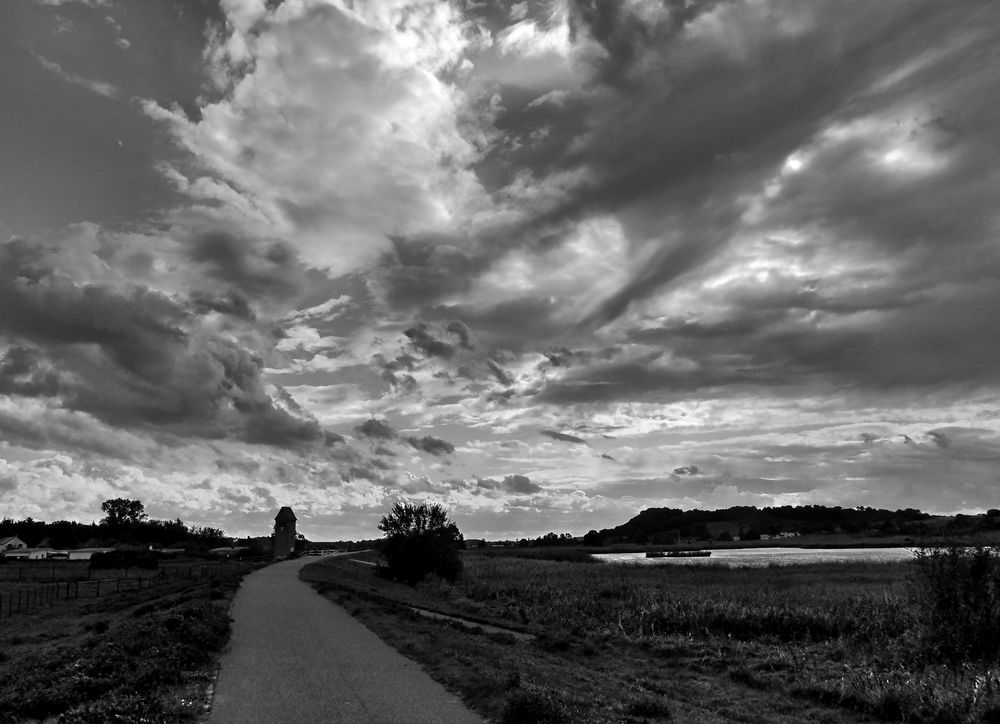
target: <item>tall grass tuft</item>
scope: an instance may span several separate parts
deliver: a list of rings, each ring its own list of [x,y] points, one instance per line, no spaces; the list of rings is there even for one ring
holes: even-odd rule
[[[951,663],[975,661],[986,663],[1000,662],[1000,550],[985,546],[967,547],[955,545],[943,548],[919,550],[912,580],[913,605],[917,620],[916,631],[923,655],[929,660]]]

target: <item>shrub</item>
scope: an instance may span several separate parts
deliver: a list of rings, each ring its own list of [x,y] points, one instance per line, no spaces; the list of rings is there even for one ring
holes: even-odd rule
[[[552,697],[551,693],[535,690],[518,690],[510,696],[500,718],[500,724],[568,724],[569,718],[564,707]]]
[[[650,718],[660,721],[670,721],[672,718],[672,714],[668,706],[659,698],[648,695],[644,695],[639,698],[632,701],[626,706],[626,712],[632,716],[639,717],[645,719]]]
[[[89,568],[93,570],[120,570],[135,567],[146,570],[156,570],[159,566],[159,561],[147,552],[113,551],[93,553],[89,563]]]
[[[919,550],[912,585],[914,604],[917,615],[917,633],[924,655],[933,660],[955,662],[975,660],[993,662],[1000,660],[1000,552],[990,547],[967,547],[953,545],[945,548]]]
[[[386,534],[382,551],[387,563],[379,569],[384,575],[414,584],[424,579],[428,574],[433,573],[448,581],[455,581],[461,573],[462,564],[459,552],[463,545],[463,537],[455,524],[448,519],[445,509],[441,505],[424,503],[419,505],[397,502],[390,513],[382,517],[378,527]]]

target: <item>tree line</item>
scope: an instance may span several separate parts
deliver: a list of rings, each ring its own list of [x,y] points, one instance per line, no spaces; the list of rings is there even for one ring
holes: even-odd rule
[[[138,500],[115,498],[102,502],[103,518],[93,524],[62,520],[51,522],[36,520],[30,517],[18,520],[7,517],[0,520],[0,537],[17,536],[30,547],[42,546],[59,549],[70,549],[84,547],[108,547],[118,544],[203,550],[228,544],[231,540],[221,529],[210,527],[188,526],[179,519],[169,520],[150,519],[145,512],[143,503]]]
[[[832,533],[887,535],[923,535],[930,531],[956,534],[963,534],[1000,528],[1000,509],[990,509],[983,515],[957,515],[943,525],[934,525],[942,518],[913,508],[892,510],[861,506],[853,507],[806,505],[765,507],[738,506],[717,510],[686,510],[670,508],[648,508],[619,526],[598,531],[592,530],[583,538],[587,545],[602,545],[606,543],[671,543],[680,540],[731,540],[735,535],[744,540],[758,539],[764,535],[774,536],[783,533],[815,534]]]

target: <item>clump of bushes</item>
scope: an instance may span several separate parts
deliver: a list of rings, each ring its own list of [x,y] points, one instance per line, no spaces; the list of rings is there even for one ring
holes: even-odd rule
[[[419,505],[397,501],[390,513],[382,517],[378,526],[386,535],[381,549],[386,562],[379,567],[379,573],[386,577],[404,581],[412,585],[424,579],[427,575],[432,573],[448,581],[455,581],[461,575],[462,565],[460,551],[464,545],[464,539],[456,525],[448,519],[446,511],[441,505],[423,503]]]
[[[114,551],[98,552],[93,554],[88,567],[92,570],[127,570],[133,567],[146,570],[156,570],[159,566],[158,559],[146,552],[123,551],[113,550]]]
[[[950,663],[971,662],[1000,663],[1000,551],[987,546],[969,547],[955,545],[944,548],[919,550],[912,583],[914,612],[917,620],[916,632],[923,655],[929,660]]]
[[[500,724],[568,724],[570,718],[564,706],[553,697],[551,693],[536,689],[518,689],[508,699],[500,719]]]

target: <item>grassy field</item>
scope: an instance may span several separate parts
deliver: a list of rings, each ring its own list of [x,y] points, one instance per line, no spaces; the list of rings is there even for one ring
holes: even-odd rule
[[[216,657],[229,637],[229,602],[248,566],[212,577],[171,580],[155,586],[94,599],[60,601],[27,614],[0,621],[0,663],[5,673],[0,679],[0,722],[53,721],[69,724],[109,722],[199,722],[204,718]]]
[[[237,563],[229,561],[210,561],[186,559],[161,561],[156,569],[147,569],[136,567],[125,569],[91,569],[89,561],[42,560],[28,561],[0,560],[0,585],[10,587],[25,583],[40,583],[139,577],[147,578],[159,575],[164,575],[174,578],[192,577],[214,572]]]
[[[890,721],[947,723],[1000,721],[1000,670],[989,659],[945,660],[928,644],[927,611],[913,578],[918,564],[835,564],[736,570],[691,566],[613,566],[582,561],[516,557],[468,551],[463,579],[454,584],[434,580],[410,587],[377,579],[370,567],[330,558],[303,570],[303,576],[463,697],[474,708],[495,722],[832,722]],[[411,605],[538,635],[532,643],[429,620],[412,612]]]

